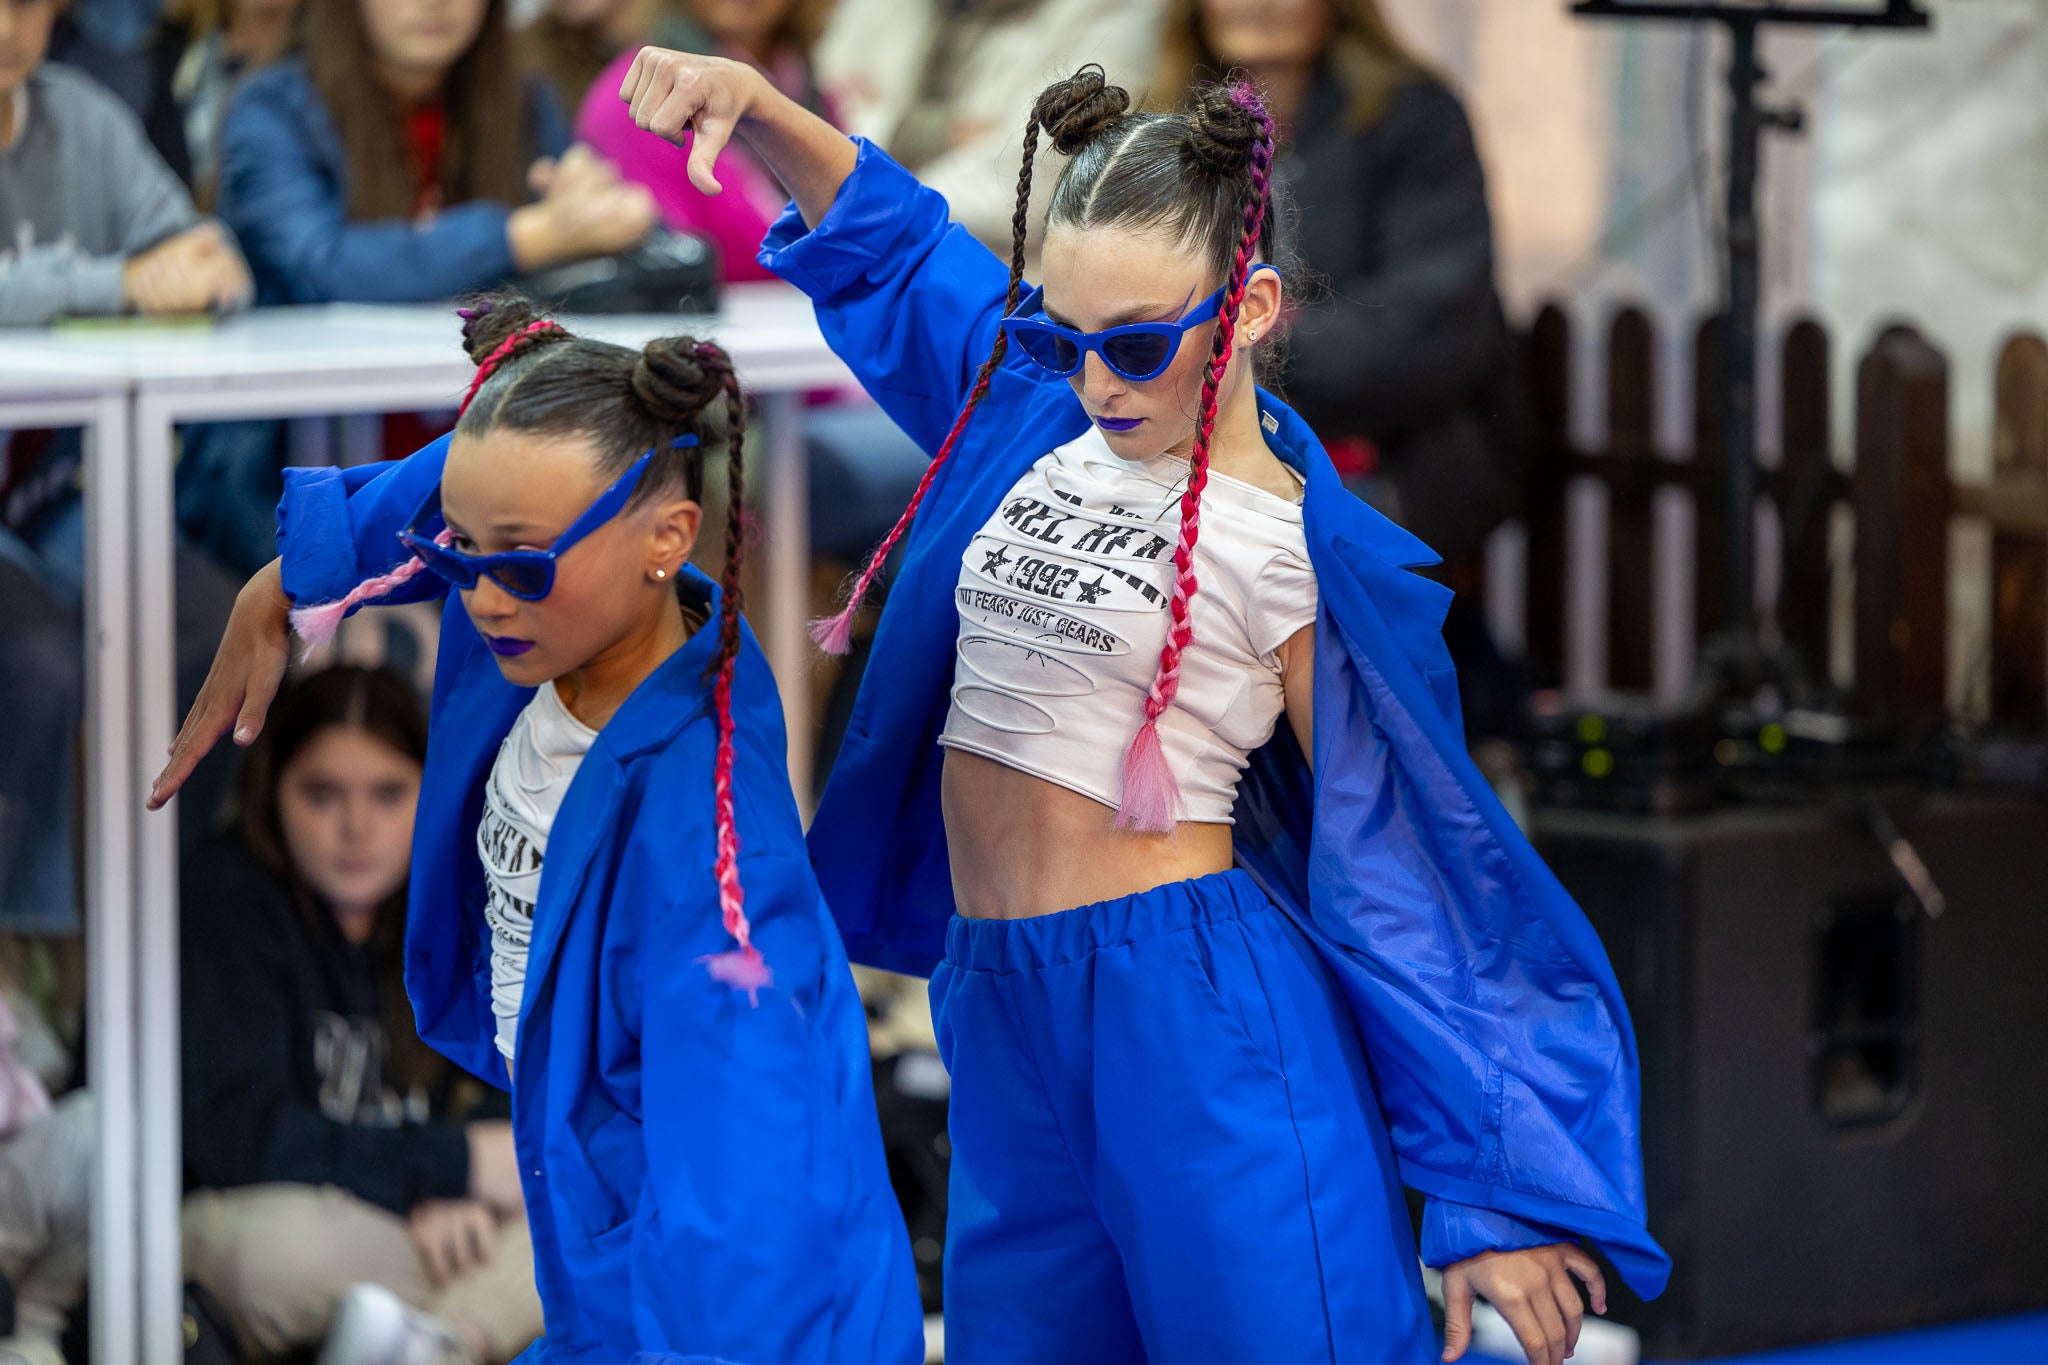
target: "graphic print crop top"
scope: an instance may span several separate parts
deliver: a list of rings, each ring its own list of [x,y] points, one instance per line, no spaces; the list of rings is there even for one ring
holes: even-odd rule
[[[952,703],[940,744],[992,759],[1115,807],[1119,804],[1123,756],[1137,730],[1165,638],[1186,462],[1165,456],[1143,462],[1121,460],[1092,426],[1087,434],[1039,459],[968,546],[955,591],[960,620]],[[1159,721],[1163,748],[1181,789],[1188,821],[1228,824],[1247,757],[1270,738],[1284,708],[1278,648],[1315,618],[1318,600],[1299,503],[1211,471],[1194,558],[1199,589],[1192,603],[1193,642],[1184,654],[1178,696]]]

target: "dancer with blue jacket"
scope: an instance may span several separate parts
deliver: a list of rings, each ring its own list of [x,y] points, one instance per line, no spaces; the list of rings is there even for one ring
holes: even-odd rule
[[[954,1084],[945,1314],[951,1361],[1423,1361],[1434,1349],[1400,1183],[1427,1195],[1421,1256],[1444,1269],[1452,1359],[1462,1353],[1475,1292],[1502,1311],[1536,1362],[1556,1365],[1577,1340],[1583,1280],[1602,1311],[1605,1285],[1576,1238],[1591,1239],[1640,1293],[1659,1292],[1669,1264],[1644,1227],[1635,1051],[1626,1011],[1597,937],[1466,759],[1441,625],[1447,590],[1408,571],[1434,556],[1345,491],[1313,434],[1252,375],[1284,314],[1271,190],[1272,126],[1254,90],[1212,86],[1184,114],[1140,115],[1093,69],[1045,90],[1026,125],[1010,268],[949,220],[947,205],[870,144],[841,137],[734,63],[647,49],[620,90],[641,126],[689,146],[692,181],[714,193],[717,150],[737,133],[794,194],[761,259],[813,297],[825,335],[873,396],[934,455],[924,485],[820,641],[842,649],[858,601],[899,539],[904,549],[850,728],[809,836],[814,865],[855,959],[931,977],[936,1029]],[[1023,291],[1023,236],[1040,134],[1068,157],[1046,213],[1042,287]]]
[[[740,612],[744,401],[723,351],[681,336],[636,351],[575,337],[516,299],[470,309],[464,339],[479,367],[454,432],[400,464],[293,471],[280,512],[281,559],[245,589],[214,674],[151,801],[159,806],[241,705],[240,740],[252,739],[283,663],[285,597],[301,634],[318,641],[357,605],[452,597],[443,616],[410,893],[405,973],[422,1038],[480,1077],[512,1090],[515,1145],[548,1332],[522,1360],[902,1363],[923,1359],[922,1322],[906,1236],[879,1145],[862,1007],[802,844],[776,687]],[[719,584],[687,565],[702,519],[702,445],[723,429],[728,451],[727,553]],[[244,680],[220,710],[227,674]]]

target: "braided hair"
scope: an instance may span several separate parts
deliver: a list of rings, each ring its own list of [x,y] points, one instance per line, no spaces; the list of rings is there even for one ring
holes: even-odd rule
[[[732,781],[734,766],[733,682],[740,650],[745,507],[744,440],[747,407],[732,361],[717,344],[684,336],[657,338],[638,350],[575,336],[515,293],[482,296],[461,309],[464,347],[478,368],[461,403],[456,432],[476,438],[496,429],[586,438],[595,451],[599,478],[615,480],[648,450],[656,452],[632,493],[629,508],[671,489],[696,502],[703,496],[703,445],[724,439],[728,482],[725,552],[717,626],[718,646],[710,671],[717,738],[714,771],[715,875],[724,927],[735,947],[704,959],[713,977],[751,995],[772,983],[772,974],[752,941],[738,870],[739,846]],[[366,581],[337,602],[293,611],[293,627],[310,644],[324,643],[351,607],[383,596],[425,568],[416,556]],[[701,444],[674,448],[683,436],[697,436]]]
[[[1158,231],[1204,252],[1225,287],[1200,400],[1187,487],[1181,499],[1168,630],[1137,733],[1126,753],[1118,826],[1141,831],[1171,832],[1183,807],[1160,741],[1157,723],[1177,695],[1184,653],[1192,640],[1191,603],[1199,587],[1193,564],[1221,384],[1235,350],[1237,320],[1253,262],[1275,259],[1276,214],[1273,210],[1274,125],[1256,89],[1244,81],[1199,87],[1181,113],[1131,113],[1128,92],[1108,83],[1100,67],[1091,65],[1046,88],[1035,101],[1026,125],[1004,314],[1014,312],[1019,299],[1032,171],[1041,131],[1068,160],[1047,209],[1047,227],[1117,226]],[[988,391],[990,378],[1006,353],[1007,334],[1000,330],[958,416],[901,518],[865,563],[840,614],[812,624],[812,637],[829,653],[845,653],[850,641],[851,622],[890,551],[908,528],[926,492]]]

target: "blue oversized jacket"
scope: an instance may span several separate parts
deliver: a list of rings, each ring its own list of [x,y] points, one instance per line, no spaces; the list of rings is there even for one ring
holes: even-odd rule
[[[292,58],[253,73],[237,90],[222,120],[217,213],[236,232],[251,268],[261,304],[348,302],[416,303],[442,300],[499,284],[516,272],[505,230],[511,206],[483,199],[446,207],[427,220],[351,221],[348,214],[347,163],[340,137],[302,59]],[[570,143],[570,129],[551,91],[538,80],[529,80],[526,127],[503,131],[526,141],[529,158],[560,155]]]
[[[808,864],[787,773],[781,705],[764,659],[748,631],[735,678],[735,796],[747,914],[776,979],[757,1004],[710,978],[700,959],[728,948],[712,873],[714,726],[707,675],[718,633],[707,625],[638,687],[601,730],[566,794],[552,830],[536,907],[512,1087],[515,1137],[548,1333],[527,1360],[717,1360],[765,1365],[865,1365],[922,1360],[921,1317],[906,1235],[880,1151],[864,1015],[841,946]],[[506,682],[457,600],[449,601],[440,632],[428,756],[416,821],[405,975],[422,1038],[471,1072],[503,1088],[509,1079],[494,1040],[482,867],[475,850],[485,780],[504,737],[533,692]],[[297,601],[328,601],[404,557],[393,533],[440,476],[446,437],[401,464],[289,471],[279,524],[287,593]],[[715,619],[718,587],[691,569],[681,585]],[[385,601],[438,597],[445,585],[422,573]]]
[[[1404,1182],[1430,1196],[1421,1250],[1430,1263],[1557,1239],[1556,1229],[1595,1240],[1639,1294],[1661,1292],[1669,1261],[1646,1231],[1639,1141],[1637,1056],[1626,1010],[1598,937],[1468,761],[1458,716],[1456,677],[1439,632],[1449,590],[1408,571],[1437,561],[1425,546],[1346,492],[1317,439],[1283,403],[1259,395],[1269,447],[1307,479],[1303,519],[1319,584],[1312,775],[1287,725],[1252,760],[1236,805],[1236,857],[1317,944],[1343,987],[1366,1043]],[[813,863],[853,958],[923,976],[939,961],[953,903],[940,804],[941,748],[958,628],[953,593],[966,544],[1038,457],[1085,432],[1089,421],[1067,381],[1046,378],[1012,349],[971,426],[928,492],[880,620],[870,669],[809,835]],[[930,451],[943,440],[996,333],[1008,270],[948,217],[946,202],[863,141],[856,169],[814,231],[790,208],[763,242],[762,262],[812,296],[826,338],[891,417]]]

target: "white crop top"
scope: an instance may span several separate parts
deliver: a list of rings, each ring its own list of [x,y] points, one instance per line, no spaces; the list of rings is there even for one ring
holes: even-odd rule
[[[569,713],[552,682],[543,684],[517,718],[502,744],[488,778],[476,843],[487,883],[486,918],[491,934],[491,987],[498,1051],[511,1061],[526,974],[534,912],[551,825],[579,767],[597,734]]]
[[[1039,459],[968,546],[955,591],[960,620],[952,703],[940,744],[990,758],[1115,807],[1120,803],[1123,756],[1140,725],[1166,631],[1186,462],[1163,456],[1144,463],[1120,459],[1092,426],[1087,434]],[[1318,587],[1307,553],[1300,504],[1212,471],[1205,490],[1194,564],[1199,588],[1192,605],[1193,642],[1183,656],[1180,690],[1159,723],[1163,749],[1183,795],[1185,820],[1231,824],[1237,784],[1250,754],[1269,739],[1285,705],[1277,649],[1316,616]]]

